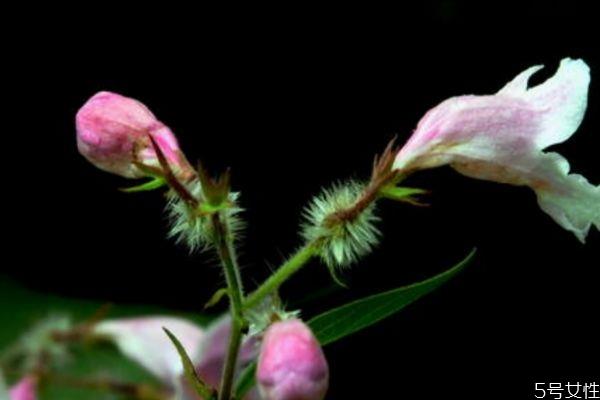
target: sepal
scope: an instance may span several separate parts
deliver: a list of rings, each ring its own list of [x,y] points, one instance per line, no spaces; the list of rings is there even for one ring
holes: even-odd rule
[[[156,177],[148,181],[131,187],[121,188],[120,191],[127,193],[135,193],[155,190],[163,187],[166,185],[166,181],[162,178]]]

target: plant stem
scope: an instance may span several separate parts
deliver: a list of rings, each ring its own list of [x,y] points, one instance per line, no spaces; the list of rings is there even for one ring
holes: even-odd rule
[[[233,384],[239,351],[241,346],[242,334],[242,326],[243,328],[242,320],[236,318],[232,318],[231,332],[229,340],[228,349],[223,370],[219,395],[219,400],[229,400],[233,398],[232,396]]]
[[[315,243],[309,243],[301,248],[278,269],[258,288],[253,293],[249,295],[244,303],[244,309],[249,309],[256,306],[267,296],[276,290],[289,278],[311,259],[317,252],[317,247]]]
[[[228,349],[221,380],[219,395],[219,400],[227,400],[231,399],[231,395],[236,364],[241,343],[244,320],[242,311],[243,299],[243,289],[235,254],[233,239],[227,229],[227,225],[223,219],[227,217],[224,213],[221,212],[212,214],[211,220],[214,231],[214,240],[216,249],[221,261],[226,279],[230,298],[230,308],[232,323]]]

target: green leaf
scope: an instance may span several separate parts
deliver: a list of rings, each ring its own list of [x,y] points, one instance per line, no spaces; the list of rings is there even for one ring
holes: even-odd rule
[[[421,282],[357,300],[324,313],[311,319],[308,323],[317,338],[322,345],[328,344],[374,324],[379,321],[394,314],[426,294],[432,292],[458,273],[471,261],[475,253],[475,248],[465,259],[452,268],[438,275]]]
[[[221,300],[226,294],[227,296],[229,292],[228,288],[221,288],[215,292],[211,297],[208,302],[204,305],[204,309],[206,309],[212,307],[221,301]]]
[[[418,206],[422,206],[426,205],[416,199],[415,196],[416,196],[428,193],[429,191],[417,188],[401,187],[389,186],[391,187],[385,187],[380,190],[380,194],[384,197],[392,200],[404,202],[414,205]]]
[[[191,387],[193,387],[198,395],[205,399],[212,399],[214,394],[212,389],[205,383],[201,380],[196,371],[193,363],[180,342],[168,329],[163,327],[163,329],[175,346],[183,364],[185,375]]]
[[[450,269],[429,279],[410,285],[360,299],[326,312],[311,319],[308,323],[319,341],[323,345],[331,343],[374,324],[398,312],[408,305],[438,288],[458,273],[470,263],[476,251],[474,248],[467,257]],[[243,369],[236,384],[236,398],[242,398],[255,384],[256,362]]]
[[[236,399],[242,399],[247,392],[255,385],[255,377],[257,365],[257,362],[253,362],[245,368],[240,374],[236,382],[234,393]]]
[[[138,185],[131,187],[119,189],[123,192],[128,193],[132,193],[148,191],[154,190],[162,187],[166,185],[166,181],[160,177],[156,177],[151,180]]]
[[[381,189],[381,194],[385,197],[397,200],[399,200],[406,197],[423,194],[427,193],[427,191],[423,189],[406,187],[397,187],[385,187]]]

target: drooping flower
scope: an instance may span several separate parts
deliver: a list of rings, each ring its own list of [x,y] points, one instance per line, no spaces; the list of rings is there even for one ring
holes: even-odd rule
[[[533,66],[521,73],[494,95],[475,96],[469,95],[450,98],[432,109],[422,118],[413,134],[397,155],[393,168],[408,173],[417,170],[449,165],[465,176],[516,185],[527,185],[535,191],[540,207],[564,228],[572,232],[583,242],[592,224],[600,230],[600,186],[591,185],[583,176],[569,173],[570,167],[568,161],[557,153],[544,151],[547,147],[567,140],[578,128],[585,114],[590,76],[588,67],[583,60],[562,59],[556,74],[540,85],[528,88],[528,79],[543,66]]]
[[[33,376],[27,376],[23,378],[12,387],[9,392],[10,400],[37,400],[37,378]]]
[[[328,365],[318,342],[309,328],[301,321],[296,319],[273,323],[266,331],[261,348],[257,369],[257,380],[262,397],[267,400],[320,400],[324,398],[328,387],[329,373]]]
[[[80,153],[100,169],[129,178],[138,178],[150,175],[150,170],[160,175],[161,169],[160,164],[149,136],[151,136],[164,154],[170,166],[181,179],[188,180],[194,172],[180,149],[176,138],[169,128],[157,119],[151,111],[143,104],[137,100],[114,93],[104,91],[94,95],[81,107],[76,116],[77,145]]]
[[[162,328],[166,328],[177,337],[193,361],[198,361],[199,346],[205,334],[203,330],[190,322],[179,318],[159,316],[155,317],[149,317],[109,320],[102,322],[95,326],[94,333],[108,338],[113,341],[122,353],[142,366],[167,385],[176,386],[183,371],[182,362],[173,344],[165,333]]]

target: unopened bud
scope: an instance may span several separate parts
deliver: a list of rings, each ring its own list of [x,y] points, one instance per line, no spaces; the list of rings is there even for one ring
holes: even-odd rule
[[[329,372],[327,363],[319,343],[309,328],[301,321],[296,319],[273,323],[267,330],[264,337],[259,358],[257,370],[257,381],[263,398],[267,400],[320,400],[324,398],[328,387]]]
[[[103,170],[129,178],[138,178],[151,175],[150,170],[158,174],[162,172],[159,160],[150,139],[151,136],[166,158],[171,168],[179,175],[185,179],[190,172],[191,168],[179,148],[178,142],[169,128],[157,119],[151,111],[143,104],[134,99],[110,92],[99,92],[92,97],[81,107],[76,116],[77,141],[79,152],[93,164]]]

